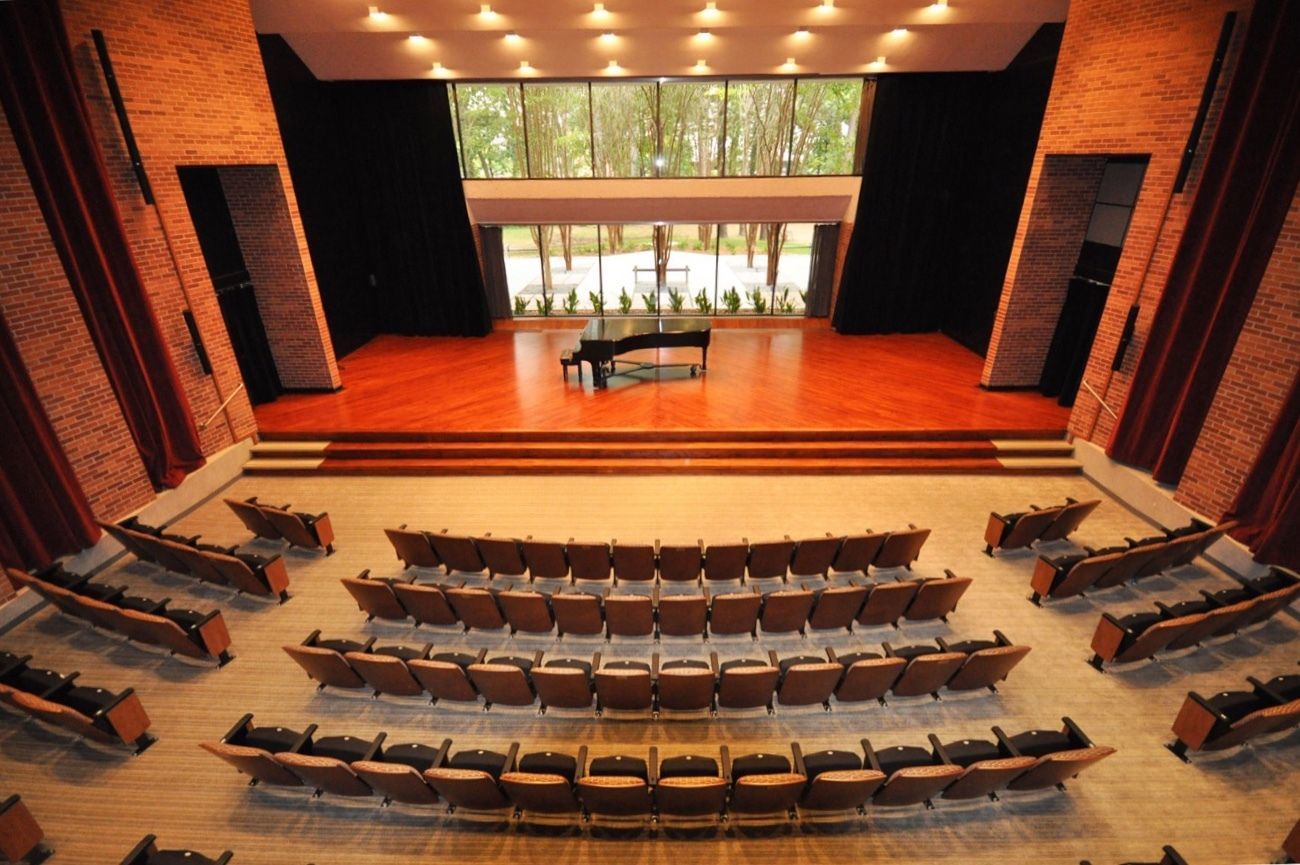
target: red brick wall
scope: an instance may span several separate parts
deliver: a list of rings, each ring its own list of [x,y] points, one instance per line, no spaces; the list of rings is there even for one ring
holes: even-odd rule
[[[1269,265],[1187,467],[1174,498],[1196,511],[1217,520],[1231,506],[1300,369],[1300,195],[1296,195]]]

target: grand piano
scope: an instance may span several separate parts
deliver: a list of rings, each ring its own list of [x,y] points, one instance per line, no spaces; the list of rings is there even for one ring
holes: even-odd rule
[[[711,320],[701,317],[679,317],[675,318],[592,318],[581,333],[578,345],[561,356],[562,369],[567,377],[567,367],[577,364],[580,381],[582,377],[582,362],[591,363],[594,384],[598,388],[606,388],[608,377],[644,369],[672,367],[689,367],[692,377],[701,369],[707,369],[707,355],[711,332]],[[617,360],[615,356],[641,349],[675,347],[698,347],[703,351],[700,364],[679,363],[659,364]],[[618,363],[629,364],[631,368],[619,372]]]

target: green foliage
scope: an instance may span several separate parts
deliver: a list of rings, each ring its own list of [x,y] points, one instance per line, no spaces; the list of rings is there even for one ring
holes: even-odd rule
[[[669,289],[669,303],[672,312],[677,313],[682,311],[687,297],[674,287]]]
[[[755,287],[749,290],[747,293],[756,314],[765,314],[767,305],[765,294],[762,288]]]
[[[658,294],[657,293],[643,295],[642,299],[647,312],[654,313],[658,311]]]
[[[529,305],[526,297],[522,296],[516,296],[513,301],[515,316],[523,316],[527,314]]]
[[[703,315],[709,315],[712,311],[712,306],[711,301],[705,289],[701,289],[699,293],[695,296],[694,301],[697,311]]]
[[[529,176],[539,178],[592,177],[590,127],[586,84],[530,84],[524,84],[524,92]]]
[[[554,300],[553,295],[544,295],[537,298],[536,303],[537,312],[543,316],[549,316],[553,310]]]
[[[579,301],[577,289],[575,288],[570,290],[563,303],[563,307],[566,314],[574,315],[577,312]]]
[[[807,290],[799,290],[798,292],[800,300],[801,305],[806,308],[807,303],[806,299],[807,295]]]
[[[739,312],[742,304],[742,299],[736,288],[732,287],[723,293],[722,299],[727,312],[731,314],[735,314]]]
[[[795,310],[794,304],[790,297],[790,292],[789,288],[784,288],[776,301],[776,311],[785,314],[792,314]]]
[[[589,292],[589,297],[594,313],[599,316],[603,314],[604,310],[604,303],[603,298],[599,292]]]
[[[619,305],[620,313],[625,315],[630,313],[633,303],[633,299],[628,293],[625,287],[622,290],[618,301]]]

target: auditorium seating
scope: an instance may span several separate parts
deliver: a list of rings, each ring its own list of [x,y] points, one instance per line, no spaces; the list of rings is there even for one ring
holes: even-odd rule
[[[234,547],[223,547],[198,543],[198,536],[188,538],[166,533],[163,529],[147,526],[133,519],[119,524],[100,522],[101,528],[139,559],[155,564],[169,571],[259,597],[276,597],[281,602],[287,601],[289,580],[282,556],[264,557],[240,552]]]
[[[1066,598],[1094,590],[1102,590],[1161,573],[1171,568],[1189,564],[1236,525],[1235,521],[1228,521],[1212,527],[1200,521],[1194,521],[1188,526],[1174,530],[1163,530],[1165,534],[1137,540],[1126,537],[1127,545],[1097,549],[1085,548],[1085,553],[1054,557],[1040,556],[1031,577],[1031,601],[1040,605],[1043,598]]]
[[[225,851],[215,858],[206,856],[190,850],[174,849],[159,849],[156,842],[156,836],[151,834],[145,836],[122,861],[121,865],[187,865],[226,865],[235,855],[230,851]]]
[[[984,536],[986,542],[985,553],[991,557],[996,549],[1011,550],[1029,547],[1038,542],[1048,542],[1067,539],[1100,504],[1100,498],[1081,502],[1068,497],[1063,505],[1041,508],[1031,504],[1028,511],[1004,514],[990,513]]]
[[[139,754],[156,741],[148,732],[150,720],[133,689],[128,688],[119,693],[81,684],[78,673],[60,674],[54,671],[30,666],[31,656],[20,656],[0,651],[0,702],[37,720],[71,732],[81,738],[100,743],[127,747]]]
[[[7,797],[0,805],[0,852],[8,862],[38,865],[46,860],[54,851],[44,843],[44,831],[17,794]]]
[[[1176,740],[1167,747],[1186,762],[1188,751],[1219,751],[1243,745],[1259,737],[1290,731],[1300,725],[1300,674],[1276,676],[1265,683],[1252,676],[1246,680],[1253,687],[1248,691],[1225,691],[1206,698],[1194,691],[1189,692],[1172,725]]]
[[[30,588],[49,601],[61,612],[98,630],[123,637],[142,646],[152,646],[171,654],[202,660],[212,660],[222,667],[232,659],[229,650],[231,640],[220,610],[214,610],[206,614],[190,609],[168,608],[169,599],[157,600],[126,595],[125,587],[113,587],[91,582],[86,577],[69,573],[56,566],[35,575],[7,568],[5,572],[14,586]]]
[[[1294,863],[1300,860],[1300,820],[1296,824],[1291,830],[1283,843],[1282,848],[1286,857],[1286,861]]]
[[[1115,752],[1113,748],[1096,746],[1069,717],[1061,730],[1037,729],[1008,736],[998,727],[992,728],[993,739],[943,742],[931,733],[928,746],[877,748],[862,738],[859,750],[807,751],[792,741],[788,754],[760,752],[732,756],[730,746],[721,743],[716,756],[691,754],[660,758],[658,749],[590,757],[584,745],[574,755],[547,751],[524,753],[516,741],[500,751],[473,747],[453,752],[450,738],[438,746],[412,744],[383,748],[384,732],[370,739],[343,736],[314,739],[315,725],[304,731],[257,727],[245,715],[220,742],[200,745],[251,778],[250,784],[314,788],[313,795],[380,796],[384,805],[394,801],[433,808],[445,803],[448,811],[462,818],[528,822],[587,821],[593,825],[670,826],[715,822],[724,815],[732,824],[806,822],[855,819],[869,808],[932,805],[933,798],[998,801],[999,794],[1057,788]]]
[[[279,507],[259,503],[256,496],[242,501],[230,498],[223,499],[244,525],[259,538],[274,541],[282,541],[291,546],[309,549],[323,549],[327,556],[333,554],[334,533],[328,513],[312,514],[291,511],[289,504]]]
[[[912,526],[902,531],[845,536],[826,535],[822,537],[717,543],[676,544],[588,541],[559,542],[495,537],[491,535],[462,535],[416,531],[403,526],[384,531],[404,567],[443,568],[444,574],[507,581],[560,581],[591,586],[627,585],[666,586],[729,583],[797,581],[867,573],[869,569],[912,568],[931,530]]]
[[[888,625],[896,627],[900,621],[946,620],[974,580],[946,571],[943,578],[886,579],[813,588],[788,586],[760,594],[754,585],[714,593],[707,588],[688,593],[652,591],[648,594],[617,592],[612,588],[547,592],[528,587],[497,588],[407,581],[403,578],[375,578],[367,571],[340,581],[368,618],[395,621],[412,619],[418,624],[517,633],[641,638],[730,636],[803,633]]]
[[[995,690],[1030,650],[995,630],[992,640],[945,641],[895,648],[886,642],[880,652],[858,651],[839,654],[829,647],[821,655],[803,654],[780,658],[777,652],[720,660],[716,651],[708,659],[685,657],[662,662],[657,651],[647,660],[603,661],[599,651],[589,658],[567,655],[551,657],[539,650],[528,657],[448,651],[434,653],[432,646],[376,646],[374,640],[321,639],[318,629],[300,643],[282,647],[321,689],[368,690],[376,697],[382,694],[413,697],[427,694],[433,702],[480,703],[484,706],[537,706],[542,714],[549,709],[587,710],[599,717],[704,717],[721,712],[816,706],[848,705],[873,701],[887,704],[886,697],[939,696],[941,691]]]
[[[1121,865],[1188,865],[1187,861],[1171,846],[1165,846],[1162,848],[1163,856],[1158,862],[1129,862],[1121,863]],[[1081,860],[1080,865],[1093,865],[1089,860]]]
[[[1109,612],[1103,613],[1094,632],[1091,646],[1095,654],[1089,663],[1100,671],[1106,663],[1124,664],[1152,658],[1164,650],[1175,651],[1198,645],[1207,640],[1228,635],[1267,620],[1300,597],[1300,577],[1283,568],[1272,567],[1267,575],[1250,580],[1242,580],[1239,587],[1215,592],[1202,591],[1202,598],[1169,605],[1157,601],[1157,611],[1131,614],[1119,618]]]

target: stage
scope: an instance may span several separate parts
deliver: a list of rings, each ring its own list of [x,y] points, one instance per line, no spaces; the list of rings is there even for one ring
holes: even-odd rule
[[[1070,448],[1062,442],[1069,411],[1032,392],[989,392],[978,385],[983,359],[941,334],[845,337],[823,328],[715,328],[706,372],[693,379],[686,369],[648,371],[612,379],[606,391],[561,375],[560,352],[575,345],[580,329],[500,330],[482,339],[380,336],[340,361],[343,390],[328,394],[291,394],[255,409],[263,443],[249,470],[317,470],[351,473],[536,470],[649,471],[656,469],[770,471],[902,470],[939,456],[947,470],[998,470],[1007,459],[1048,461],[1037,467],[1062,469]],[[673,349],[630,354],[649,359],[699,361],[698,349]]]

